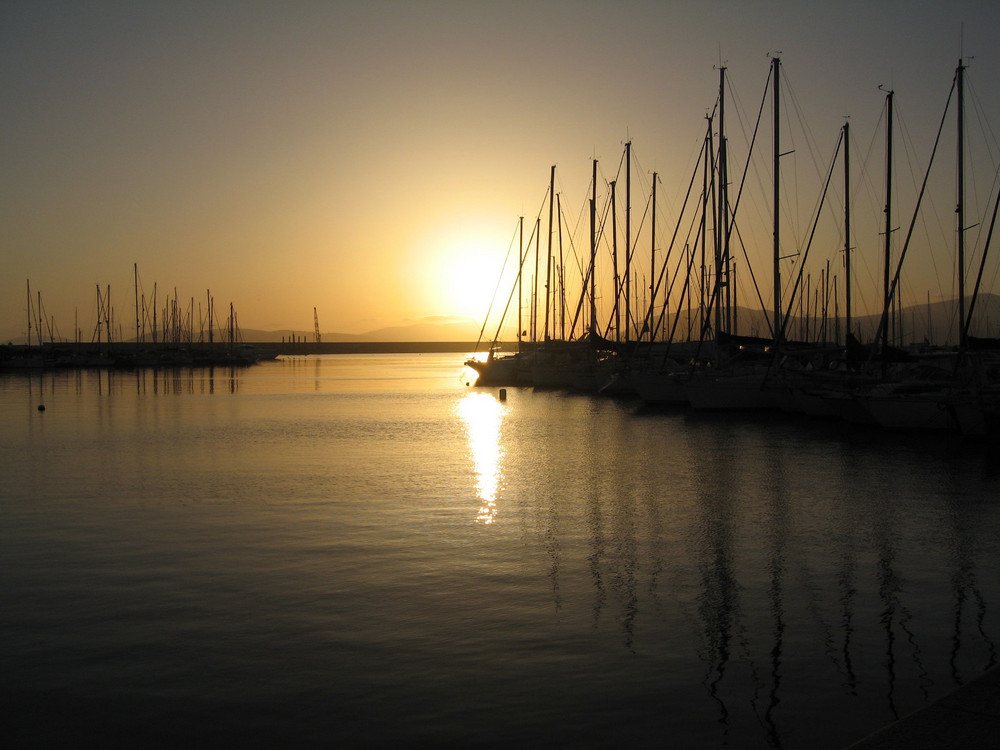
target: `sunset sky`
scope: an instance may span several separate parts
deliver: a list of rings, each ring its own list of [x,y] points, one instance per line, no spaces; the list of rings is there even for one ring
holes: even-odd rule
[[[436,316],[483,317],[519,217],[535,222],[554,163],[564,211],[574,225],[588,196],[592,158],[600,161],[602,197],[617,172],[625,141],[631,138],[640,168],[632,174],[637,224],[653,172],[659,173],[665,236],[687,185],[717,92],[719,63],[723,63],[752,127],[768,77],[769,53],[780,53],[793,111],[804,116],[820,151],[808,157],[804,141],[788,142],[809,180],[825,169],[845,116],[850,116],[857,168],[869,157],[874,201],[860,194],[858,249],[879,243],[877,228],[862,237],[863,216],[880,214],[882,85],[896,90],[900,134],[913,140],[905,181],[920,180],[960,55],[969,57],[968,80],[980,111],[969,114],[970,126],[1000,128],[1000,2],[973,2],[703,2],[475,1],[405,2],[247,2],[6,2],[0,5],[0,338],[24,337],[27,280],[64,337],[72,337],[75,315],[88,341],[96,318],[96,286],[111,286],[116,313],[128,332],[134,324],[132,265],[137,262],[143,293],[202,303],[210,289],[219,308],[234,302],[243,328],[311,330],[314,306],[324,331],[356,333]],[[982,213],[996,169],[997,151],[975,162],[977,212]],[[954,177],[950,166],[939,189],[942,221],[953,221]],[[899,224],[905,229],[913,203],[902,188]],[[950,259],[939,256],[926,270],[947,278]],[[799,188],[804,212],[817,200],[811,185]],[[920,279],[913,291],[941,292],[938,281]],[[767,260],[756,272],[767,279]]]

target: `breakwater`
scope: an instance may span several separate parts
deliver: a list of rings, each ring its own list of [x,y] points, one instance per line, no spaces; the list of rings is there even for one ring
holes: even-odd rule
[[[280,354],[291,355],[330,354],[425,353],[465,353],[474,351],[477,347],[476,342],[385,342],[352,341],[348,342],[263,342],[250,345],[276,351]],[[480,344],[478,348],[483,349],[486,345]]]
[[[66,343],[56,342],[32,346],[0,345],[0,369],[21,369],[95,367],[117,367],[122,368],[232,365],[252,365],[259,361],[273,359],[279,355],[296,356],[327,354],[361,354],[466,353],[476,349],[476,342],[245,342],[238,343],[218,342],[158,342]]]

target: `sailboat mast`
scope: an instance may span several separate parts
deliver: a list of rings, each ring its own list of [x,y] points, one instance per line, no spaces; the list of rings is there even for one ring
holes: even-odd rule
[[[32,308],[30,286],[30,280],[26,280],[27,309],[27,339],[26,343],[30,348],[31,342],[32,318]]]
[[[891,202],[892,192],[893,108],[894,91],[888,90],[886,94],[887,120],[886,147],[886,180],[884,250],[884,309],[888,311],[890,304],[890,275],[891,253],[891,233],[892,229],[891,218],[892,206]],[[887,352],[889,339],[888,330],[889,326],[885,325],[882,332],[882,351]]]
[[[957,262],[959,317],[960,324],[959,337],[959,344],[960,350],[965,350],[967,342],[967,327],[965,323],[965,254],[964,233],[965,227],[964,204],[964,75],[965,65],[960,58],[957,70],[957,104],[958,108],[957,119],[957,164],[958,168],[957,181],[957,221],[958,225],[957,248]]]
[[[518,326],[517,331],[518,351],[520,351],[520,345],[522,338],[522,334],[524,330],[522,321],[523,279],[523,266],[525,254],[523,240],[523,226],[524,216],[519,216],[519,261],[517,282],[518,284]]]
[[[773,261],[774,307],[773,311],[774,319],[774,338],[775,350],[781,345],[782,318],[781,313],[780,253],[779,218],[779,193],[780,121],[779,117],[780,111],[779,82],[780,58],[776,57],[772,59],[773,83]]]
[[[703,175],[703,184],[702,207],[700,234],[700,271],[699,285],[700,289],[699,314],[699,330],[703,338],[707,322],[706,317],[707,295],[707,269],[706,262],[707,224],[710,189],[710,171],[712,167],[712,129],[713,121],[711,115],[706,115],[706,122],[707,126],[705,156]]]
[[[557,277],[559,289],[560,331],[559,339],[566,340],[565,323],[566,304],[563,243],[562,214],[561,207],[561,194],[556,194],[557,202],[556,209],[558,232],[559,246],[559,260]]]
[[[829,302],[830,272],[830,263],[828,259],[826,263],[825,273],[823,273],[823,285],[822,325],[821,323],[822,338],[821,340],[824,345],[827,343]]]
[[[616,181],[610,182],[611,196],[613,270],[615,298],[614,309],[615,335],[615,340],[621,342],[620,325],[620,285],[618,255],[617,232],[616,191]]]
[[[727,156],[725,132],[724,106],[725,98],[725,67],[720,67],[719,116],[719,128],[718,171],[719,175],[718,204],[719,227],[721,231],[719,246],[720,256],[717,269],[721,283],[725,283],[725,330],[730,331],[732,327],[731,314],[731,291],[729,285],[729,261],[728,199],[727,190],[728,177],[727,170]],[[718,331],[723,331],[723,311],[719,310],[716,317],[716,326]]]
[[[137,263],[134,263],[134,284],[135,310],[136,342],[138,345],[140,338],[140,309],[139,305],[138,282]]]
[[[651,212],[651,254],[650,277],[650,294],[648,318],[648,322],[647,326],[651,342],[655,340],[654,324],[655,318],[654,310],[655,306],[656,266],[656,237],[655,233],[656,219],[656,203],[657,183],[658,175],[654,171],[652,181]]]
[[[728,273],[732,291],[732,317],[730,333],[737,335],[739,334],[738,315],[738,294],[737,279],[736,264],[732,262]]]
[[[535,248],[535,271],[531,282],[532,292],[530,314],[531,342],[537,342],[538,315],[537,307],[538,295],[538,282],[539,274],[538,269],[540,257],[540,217],[536,217],[536,222],[535,235],[536,239]]]
[[[625,304],[624,316],[626,331],[626,342],[631,334],[631,259],[632,255],[631,234],[631,143],[629,139],[626,143],[626,204],[625,227],[625,292],[624,296]]]
[[[550,289],[552,270],[552,239],[553,229],[554,193],[554,187],[555,165],[552,165],[550,175],[549,202],[549,214],[547,248],[547,257],[545,287],[545,305],[544,328],[544,337],[546,341],[550,339],[549,324],[550,300],[551,295]]]
[[[590,203],[590,236],[591,240],[590,257],[590,333],[595,335],[597,330],[596,315],[596,285],[595,281],[596,273],[596,213],[597,191],[597,170],[598,162],[594,158],[593,163],[592,186],[592,195]]]
[[[845,297],[846,307],[845,311],[846,319],[845,333],[850,333],[852,324],[851,271],[850,235],[851,227],[850,204],[850,175],[849,122],[845,121],[843,128],[844,158],[845,208],[844,212],[845,230],[845,243],[844,247],[845,259],[845,272],[846,278]]]
[[[105,316],[105,325],[107,336],[107,341],[109,345],[112,343],[113,333],[113,317],[110,304],[110,284],[108,284],[104,302],[105,304],[104,312]]]

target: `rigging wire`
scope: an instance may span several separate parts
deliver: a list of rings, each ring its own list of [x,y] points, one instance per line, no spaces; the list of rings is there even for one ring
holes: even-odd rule
[[[888,299],[884,305],[878,329],[876,333],[876,339],[880,338],[887,325],[890,305],[896,294],[901,268],[909,247],[914,227],[930,174],[930,167],[933,163],[940,140],[945,121],[952,97],[956,89],[957,75],[949,92],[944,112],[937,131],[928,166],[924,176],[914,213],[897,263],[896,270],[892,277]],[[871,356],[875,353],[873,348]]]
[[[479,334],[476,345],[478,347],[482,340],[485,329],[498,295],[510,257],[511,252],[518,235],[518,231],[520,227],[521,221],[519,220],[515,227],[512,237],[511,237],[500,273],[497,278],[497,282],[491,297]],[[518,265],[521,266],[521,258],[522,248],[518,247]],[[507,310],[503,311],[506,315]]]

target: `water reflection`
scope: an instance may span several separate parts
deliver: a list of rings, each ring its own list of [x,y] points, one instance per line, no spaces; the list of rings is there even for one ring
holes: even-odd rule
[[[764,713],[764,724],[770,744],[775,747],[782,747],[782,739],[776,715],[776,711],[781,701],[780,692],[783,675],[784,636],[786,627],[784,581],[788,554],[787,546],[792,534],[784,455],[775,449],[773,442],[768,441],[768,484],[771,490],[766,516],[769,528],[766,533],[771,546],[768,567],[770,580],[769,595],[771,612],[773,619],[773,645],[771,651],[771,676],[772,682],[769,701]]]
[[[979,542],[972,531],[977,528],[977,519],[965,518],[961,508],[957,507],[952,510],[950,519],[953,525],[950,543],[950,555],[954,568],[950,581],[954,597],[952,608],[954,623],[949,656],[949,668],[954,684],[961,685],[967,681],[959,671],[960,653],[963,649],[963,633],[966,628],[963,615],[969,599],[974,610],[974,631],[979,637],[972,642],[986,653],[971,653],[972,661],[978,669],[987,670],[997,665],[996,648],[985,627],[987,605],[977,581],[976,562],[976,553]]]
[[[702,681],[718,711],[717,721],[721,725],[724,741],[730,736],[730,713],[721,689],[733,649],[733,641],[742,628],[740,590],[734,566],[737,531],[737,514],[738,490],[725,446],[725,435],[720,433],[712,450],[698,451],[704,457],[696,463],[698,498],[696,505],[696,539],[695,558],[699,575],[698,613],[703,625],[704,649],[702,657],[707,663],[707,672]]]
[[[208,691],[238,673],[254,706],[273,700],[254,685],[291,685],[296,695],[315,695],[301,710],[365,732],[373,744],[404,744],[420,721],[455,727],[442,744],[460,744],[457,736],[495,736],[497,744],[536,744],[556,727],[570,746],[596,746],[614,731],[624,745],[640,748],[666,736],[671,747],[836,748],[923,704],[995,663],[996,592],[1000,591],[1000,480],[992,450],[942,457],[939,445],[855,434],[843,437],[806,426],[660,413],[636,416],[626,404],[517,389],[505,403],[493,392],[458,389],[453,379],[393,380],[417,367],[413,359],[296,359],[245,370],[44,373],[25,381],[0,373],[0,412],[30,411],[19,433],[13,416],[5,423],[0,448],[17,458],[6,465],[2,510],[32,534],[10,533],[18,566],[5,573],[7,631],[37,648],[17,658],[12,676],[37,686],[36,663],[59,664],[48,673],[73,685],[88,684],[95,663],[104,674],[180,674],[171,691],[197,694],[184,663],[141,659],[146,629],[107,633],[107,622],[131,624],[137,611],[118,602],[153,602],[147,616],[167,633],[190,633],[189,611],[211,628]],[[94,604],[89,631],[64,601],[71,584]],[[235,599],[217,604],[222,587],[240,597],[260,595],[249,617],[233,619]],[[442,497],[462,497],[464,525],[437,510]],[[66,647],[83,653],[76,676],[57,658]],[[33,625],[42,601],[53,630]],[[389,687],[370,712],[371,685]],[[132,567],[106,551],[128,546]],[[514,715],[525,721],[512,731],[496,717]],[[102,647],[110,637],[122,639],[116,656]],[[277,713],[305,715],[274,699]],[[48,646],[49,632],[57,632],[67,645]],[[99,699],[121,689],[100,683]],[[273,668],[258,656],[273,651]]]
[[[481,503],[476,519],[478,523],[489,524],[496,520],[498,492],[501,474],[503,453],[500,443],[500,431],[504,408],[491,394],[475,392],[466,394],[459,402],[458,411],[466,432],[476,475],[476,491]]]
[[[102,396],[116,396],[128,393],[139,395],[209,395],[221,392],[237,394],[246,381],[241,379],[246,368],[206,366],[185,368],[155,368],[151,367],[130,369],[98,368],[63,369],[46,372],[9,373],[11,383],[23,378],[27,385],[26,390],[29,402],[34,406],[46,397],[67,396],[81,397],[93,393]]]

